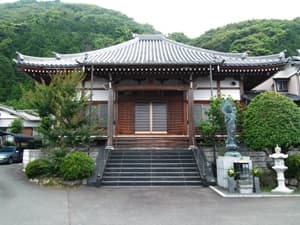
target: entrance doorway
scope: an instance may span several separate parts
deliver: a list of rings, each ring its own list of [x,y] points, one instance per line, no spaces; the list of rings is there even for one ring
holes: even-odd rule
[[[165,102],[136,102],[135,107],[135,133],[138,134],[151,133],[149,134],[167,133],[167,103]]]
[[[185,96],[185,92],[181,91],[120,91],[117,98],[116,135],[132,135],[136,136],[147,135],[157,136],[159,135],[163,136],[168,135],[187,135],[187,102]]]

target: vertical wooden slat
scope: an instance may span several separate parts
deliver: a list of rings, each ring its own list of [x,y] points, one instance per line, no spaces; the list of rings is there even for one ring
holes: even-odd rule
[[[181,93],[173,93],[173,96],[169,96],[168,99],[168,110],[167,108],[168,114],[168,119],[167,117],[168,125],[168,134],[172,134],[183,135],[184,133],[184,106],[183,97]]]
[[[118,130],[118,134],[125,135],[134,134],[134,105],[131,99],[120,99],[118,103],[118,124],[117,122]]]

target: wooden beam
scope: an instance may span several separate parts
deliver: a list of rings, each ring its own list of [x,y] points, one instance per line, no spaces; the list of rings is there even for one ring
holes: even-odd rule
[[[116,85],[114,86],[114,90],[119,91],[124,91],[129,90],[133,91],[137,90],[146,91],[151,91],[162,90],[162,91],[166,90],[170,90],[181,91],[188,90],[189,87],[186,85],[167,85],[169,86],[162,85],[153,84],[149,85]]]

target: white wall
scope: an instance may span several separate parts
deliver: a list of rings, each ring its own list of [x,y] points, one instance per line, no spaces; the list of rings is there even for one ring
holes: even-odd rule
[[[94,77],[93,85],[92,83],[93,88],[98,88],[107,89],[108,87],[108,81],[106,79],[97,77]],[[84,84],[84,87],[87,88],[91,88],[91,83],[90,81],[86,81]]]
[[[205,90],[207,89],[202,89],[198,90],[193,90],[193,95],[194,101],[208,101],[210,100],[212,96],[211,95],[211,90],[209,89]],[[216,96],[217,94],[217,90],[213,90],[213,96]]]
[[[235,78],[226,78],[225,80],[221,80],[220,83],[220,87],[232,88],[235,87],[233,88],[238,88],[240,87],[240,83],[239,81],[234,79]]]
[[[108,101],[109,91],[107,90],[93,90],[92,93],[93,97],[92,95],[92,101]],[[86,96],[90,96],[91,91],[90,93],[90,91],[85,91]]]
[[[288,85],[288,92],[291,94],[299,95],[299,84],[298,75],[295,75],[291,77],[290,78]]]
[[[201,77],[196,79],[195,79],[194,83],[194,87],[195,89],[200,88],[210,88],[210,81],[209,77]],[[216,87],[215,88],[217,87],[217,83],[216,81],[212,81],[212,87]]]
[[[226,97],[230,97],[234,100],[241,100],[240,90],[238,89],[224,89],[222,90],[221,91],[221,95],[225,96],[226,99]]]

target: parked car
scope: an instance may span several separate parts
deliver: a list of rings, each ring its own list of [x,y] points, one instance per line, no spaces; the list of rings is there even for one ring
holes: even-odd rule
[[[0,163],[6,163],[10,164],[14,162],[22,162],[23,154],[23,149],[18,148],[17,146],[4,146],[0,148]]]

